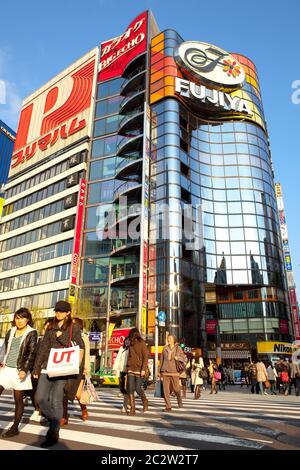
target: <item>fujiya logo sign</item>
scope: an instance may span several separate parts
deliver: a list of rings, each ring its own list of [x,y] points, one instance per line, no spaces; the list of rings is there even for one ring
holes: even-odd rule
[[[222,87],[237,88],[241,86],[245,79],[245,73],[242,66],[239,63],[233,56],[224,50],[216,46],[201,42],[193,41],[183,42],[177,49],[175,53],[175,58],[178,64],[195,77],[203,79],[209,84],[214,84]]]
[[[227,111],[232,111],[240,113],[244,113],[250,115],[252,114],[251,110],[247,101],[236,96],[232,96],[229,94],[219,90],[207,88],[203,85],[197,85],[196,83],[175,77],[175,91],[182,96],[189,98],[195,98],[199,100],[204,104],[208,105],[212,105],[216,107],[222,108]]]

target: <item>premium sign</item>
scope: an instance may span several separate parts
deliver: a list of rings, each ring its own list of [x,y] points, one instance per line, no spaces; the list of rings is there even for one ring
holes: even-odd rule
[[[210,89],[203,85],[197,85],[196,83],[176,77],[175,80],[175,91],[180,94],[180,95],[191,99],[195,98],[199,100],[204,104],[222,108],[228,111],[234,111],[239,113],[243,113],[251,115],[251,110],[247,101],[236,96],[232,96],[229,94],[219,90],[215,89]]]
[[[100,70],[99,77],[100,81],[102,81],[121,76],[125,67],[132,59],[146,50],[147,38],[147,12],[144,12],[135,19],[130,25],[124,34],[104,43],[101,44]]]
[[[245,73],[243,68],[235,57],[224,50],[216,46],[202,42],[194,41],[182,42],[175,52],[175,60],[183,69],[195,77],[202,80],[211,85],[217,85],[217,87],[230,88],[239,88],[243,83],[245,79]]]
[[[11,176],[43,159],[68,145],[76,142],[88,134],[88,127],[93,86],[96,57],[96,49],[94,49],[25,100],[22,109],[13,154],[10,175]]]

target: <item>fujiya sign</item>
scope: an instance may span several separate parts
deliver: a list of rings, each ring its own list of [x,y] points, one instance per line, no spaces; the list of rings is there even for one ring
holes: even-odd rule
[[[239,97],[231,95],[222,91],[208,88],[203,85],[197,85],[196,83],[176,77],[175,80],[175,91],[182,96],[189,98],[195,98],[201,101],[205,104],[211,105],[222,108],[228,111],[233,111],[250,115],[252,114],[251,110],[247,101]]]
[[[242,66],[241,66],[236,58],[224,50],[214,45],[196,41],[189,41],[181,43],[175,53],[175,59],[179,65],[196,78],[200,78],[208,83],[231,88],[239,88],[245,80],[245,73]]]

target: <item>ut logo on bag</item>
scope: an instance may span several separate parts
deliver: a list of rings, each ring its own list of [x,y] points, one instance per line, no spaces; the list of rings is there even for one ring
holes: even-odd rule
[[[75,352],[74,348],[73,350],[64,351],[60,352],[56,351],[54,354],[53,358],[53,362],[57,364],[62,362],[64,361],[67,363],[69,363],[71,359],[71,354]],[[64,359],[65,356],[67,356],[65,360]]]
[[[76,133],[76,138],[70,139],[70,143],[82,138],[88,132],[87,127],[91,102],[95,65],[95,55],[89,53],[51,81],[25,101],[21,113],[12,161],[12,170],[31,159],[30,164],[55,152],[66,145],[65,141]]]

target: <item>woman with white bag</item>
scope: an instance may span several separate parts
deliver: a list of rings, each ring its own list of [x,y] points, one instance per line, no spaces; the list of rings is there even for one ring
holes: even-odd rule
[[[48,418],[50,426],[46,436],[46,440],[41,444],[42,447],[47,448],[57,443],[59,438],[60,422],[63,415],[63,404],[64,390],[68,377],[63,375],[49,377],[49,356],[54,358],[53,362],[58,366],[64,356],[64,352],[62,348],[67,348],[73,345],[77,345],[80,349],[80,360],[78,357],[78,368],[84,352],[84,345],[78,325],[74,324],[71,315],[71,305],[65,301],[58,301],[54,307],[55,315],[53,322],[48,326],[41,344],[38,357],[35,362],[33,372],[34,378],[39,376],[39,380],[36,395],[36,400],[43,414]],[[66,350],[67,359],[71,358],[69,352]],[[60,360],[58,360],[58,352],[60,352]]]
[[[32,317],[30,311],[26,308],[21,308],[15,312],[12,327],[6,335],[1,353],[3,353],[3,357],[0,362],[0,396],[5,389],[9,389],[14,391],[15,411],[14,423],[10,428],[2,433],[2,438],[10,438],[19,434],[18,427],[23,415],[24,405],[23,398],[24,390],[28,390],[32,389],[31,374],[30,374],[33,364],[35,356],[37,341],[37,331],[32,328]]]

